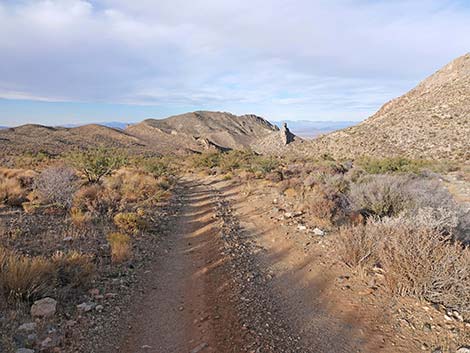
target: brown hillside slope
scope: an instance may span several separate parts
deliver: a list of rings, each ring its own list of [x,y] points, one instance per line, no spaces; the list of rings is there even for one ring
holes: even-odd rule
[[[75,148],[85,148],[103,145],[109,147],[125,149],[130,154],[148,154],[152,155],[169,154],[183,154],[208,150],[219,150],[251,148],[256,149],[260,141],[267,141],[263,146],[265,150],[283,147],[278,147],[282,131],[263,118],[253,115],[247,115],[237,116],[229,113],[213,112],[193,112],[159,120],[149,119],[122,130],[94,124],[71,128],[57,127],[51,127],[31,124],[0,130],[0,162],[7,163],[16,156],[26,153],[32,153],[45,152],[53,155],[57,155]]]
[[[12,155],[24,153],[36,153],[40,151],[45,151],[51,154],[57,154],[68,151],[77,147],[84,148],[101,144],[112,147],[127,148],[136,147],[141,145],[138,139],[120,130],[100,125],[94,124],[71,128],[53,127],[31,124],[0,130],[0,148],[5,155]]]
[[[387,103],[374,115],[356,126],[328,134],[313,141],[307,148],[307,153],[326,153],[337,158],[352,158],[365,154],[379,157],[400,155],[414,158],[468,160],[470,156],[470,53],[456,59],[434,74],[420,83],[417,87],[404,95]]]
[[[183,148],[190,150],[203,150],[208,143],[224,148],[233,149],[241,149],[250,147],[258,140],[278,131],[278,128],[262,118],[255,115],[247,115],[237,116],[230,113],[220,112],[196,111],[159,120],[153,119],[148,119],[136,125],[131,126],[126,129],[127,132],[144,140],[150,143],[159,145],[163,148],[169,147],[174,149],[174,147]]]

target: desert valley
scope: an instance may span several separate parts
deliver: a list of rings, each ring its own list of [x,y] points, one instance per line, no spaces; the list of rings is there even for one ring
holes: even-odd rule
[[[191,352],[311,352],[470,353],[470,54],[455,59],[406,94],[385,104],[378,112],[360,124],[313,139],[298,138],[286,125],[279,128],[260,116],[198,111],[159,120],[148,119],[121,129],[92,124],[69,128],[28,124],[0,130],[0,351],[22,353],[45,352]]]

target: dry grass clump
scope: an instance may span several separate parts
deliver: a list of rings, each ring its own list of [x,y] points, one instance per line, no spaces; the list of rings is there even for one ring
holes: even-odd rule
[[[131,203],[142,202],[144,201],[148,203],[158,201],[164,190],[170,188],[170,181],[163,176],[158,178],[146,172],[135,169],[130,169],[126,168],[118,171],[112,176],[104,180],[103,184],[105,188],[106,193],[103,197],[107,197],[112,200],[120,202],[122,206]]]
[[[343,261],[352,266],[368,267],[377,265],[384,269],[386,282],[391,292],[400,295],[409,295],[424,298],[433,302],[441,303],[447,307],[456,309],[468,318],[470,314],[470,250],[465,248],[458,242],[452,242],[450,238],[431,225],[415,224],[412,220],[401,216],[396,218],[385,218],[381,220],[371,220],[365,225],[341,228],[338,238],[338,250]]]
[[[10,206],[21,206],[22,203],[27,201],[27,197],[30,192],[36,173],[31,170],[14,169],[0,168],[0,202]]]
[[[42,257],[28,257],[12,253],[8,253],[2,248],[0,258],[0,287],[5,298],[9,301],[27,301],[36,299],[52,293],[54,289],[54,284],[55,276],[54,267],[51,262]]]
[[[73,200],[73,196],[78,187],[78,178],[73,170],[64,166],[60,166],[56,167],[50,167],[41,172],[35,180],[34,185],[34,190],[38,193],[40,201],[43,203],[49,203],[65,208],[70,208]]]
[[[120,263],[125,261],[131,258],[132,254],[132,248],[131,239],[128,235],[121,233],[116,232],[110,233],[107,237],[107,239],[111,249],[111,253],[112,261],[116,263]]]
[[[88,286],[95,272],[95,266],[92,261],[92,257],[89,255],[83,254],[76,251],[72,251],[67,253],[62,252],[58,252],[53,256],[51,260],[55,268],[56,274],[56,280],[59,286],[63,287],[78,288]]]
[[[98,216],[107,213],[108,209],[108,198],[103,197],[104,191],[104,186],[97,184],[91,184],[83,187],[76,192],[72,201],[71,214],[73,222],[79,224],[87,220],[92,220]]]
[[[71,288],[81,288],[87,286],[93,274],[95,269],[90,257],[77,252],[63,253],[59,253],[55,255],[50,259],[42,256],[31,257],[19,254],[0,248],[0,288],[5,298],[10,302],[23,301],[31,301],[51,294],[58,291],[65,294]]]
[[[140,231],[145,229],[148,226],[142,216],[135,212],[122,212],[116,214],[113,219],[116,226],[121,230],[129,234],[136,234]]]

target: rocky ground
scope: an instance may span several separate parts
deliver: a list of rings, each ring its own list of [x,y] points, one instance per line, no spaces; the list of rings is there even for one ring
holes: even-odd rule
[[[334,234],[311,222],[277,191],[272,183],[260,182],[250,189],[237,181],[189,176],[178,185],[168,206],[162,211],[157,234],[140,243],[137,260],[130,267],[97,282],[73,310],[65,310],[65,304],[48,298],[22,311],[24,316],[12,318],[8,313],[1,313],[2,332],[14,337],[20,348],[19,353],[46,352],[152,352],[158,353],[205,352],[312,352],[469,353],[470,323],[464,322],[458,313],[448,312],[442,307],[408,298],[395,298],[387,293],[380,270],[370,273],[359,273],[338,262],[334,250]]]

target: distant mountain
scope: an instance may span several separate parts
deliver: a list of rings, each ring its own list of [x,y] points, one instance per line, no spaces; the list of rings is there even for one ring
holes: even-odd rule
[[[115,121],[111,121],[109,122],[100,122],[92,123],[92,125],[100,125],[123,130],[124,129],[128,126],[136,123],[121,122]],[[87,125],[91,125],[89,124],[81,124],[77,123],[79,124],[63,124],[58,126],[63,127],[69,128],[82,126]]]
[[[343,129],[354,125],[358,123],[357,121],[316,121],[300,120],[296,121],[290,120],[282,120],[273,122],[276,126],[281,127],[283,123],[287,123],[287,124],[292,132],[297,135],[304,138],[313,138],[318,136],[324,134],[337,130]]]
[[[280,129],[266,120],[256,115],[247,115],[237,116],[229,113],[221,112],[197,111],[159,120],[149,119],[122,129],[95,124],[91,124],[74,127],[52,127],[40,125],[30,124],[0,130],[0,149],[5,157],[17,155],[26,152],[37,152],[42,151],[55,155],[78,147],[85,148],[92,146],[102,145],[126,149],[129,153],[148,154],[182,154],[194,152],[201,152],[208,149],[221,150],[251,148],[257,151],[258,147],[264,151],[278,151],[289,142],[294,142],[297,138],[284,129]]]
[[[387,103],[375,114],[358,125],[326,135],[312,141],[307,149],[312,153],[326,153],[336,157],[354,158],[360,155],[385,156],[407,156],[413,158],[435,159],[470,160],[470,53],[456,59],[423,81],[415,88],[406,94]]]
[[[260,117],[255,115],[246,115],[238,116],[225,112],[197,111],[174,116],[164,119],[148,119],[138,124],[133,125],[125,129],[126,132],[162,149],[169,152],[184,149],[197,151],[210,146],[225,149],[240,149],[252,147],[267,136],[279,132],[279,128]]]

